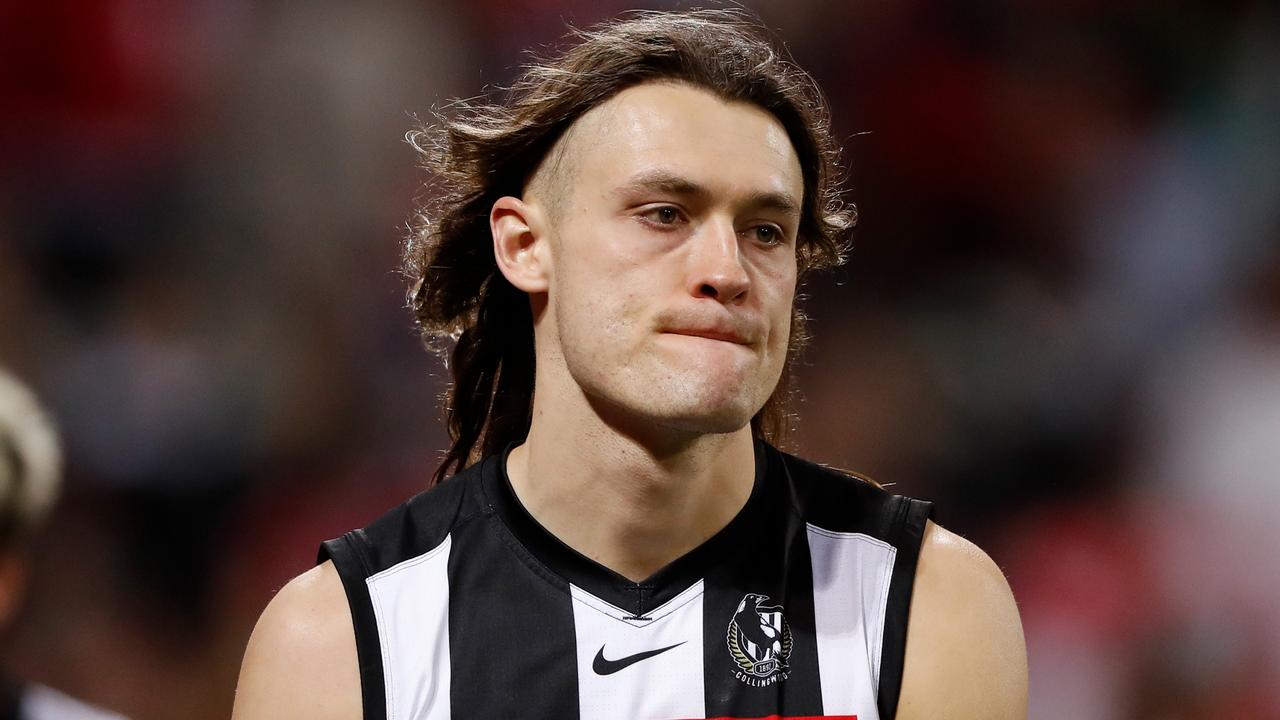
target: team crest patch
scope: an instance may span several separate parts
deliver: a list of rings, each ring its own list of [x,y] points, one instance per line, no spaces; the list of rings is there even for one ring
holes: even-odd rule
[[[736,678],[753,687],[764,687],[787,679],[789,672],[788,660],[792,651],[792,634],[780,605],[769,605],[769,596],[751,593],[745,596],[739,604],[728,625],[727,642],[729,653],[737,665]]]

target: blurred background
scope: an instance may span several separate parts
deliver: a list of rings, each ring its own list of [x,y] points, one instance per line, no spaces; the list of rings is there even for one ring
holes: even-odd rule
[[[829,93],[861,217],[851,264],[806,283],[816,340],[806,358],[793,449],[938,503],[938,521],[983,545],[1006,571],[1021,606],[1031,662],[1031,718],[1280,718],[1280,353],[1280,8],[1272,2],[749,1]],[[15,672],[141,719],[227,717],[247,633],[274,590],[312,564],[318,542],[363,524],[424,485],[445,445],[438,404],[446,371],[418,346],[397,267],[403,229],[423,180],[403,136],[417,114],[512,79],[526,48],[547,48],[570,22],[584,26],[638,5],[632,0],[478,0],[434,2],[49,0],[0,6],[0,363],[32,384],[56,416],[68,450],[67,492],[34,549],[35,570],[22,619],[5,633],[4,663]]]

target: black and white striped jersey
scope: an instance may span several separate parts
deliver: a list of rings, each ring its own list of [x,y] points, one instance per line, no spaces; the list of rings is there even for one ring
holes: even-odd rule
[[[894,718],[900,686],[910,597],[929,504],[891,494],[839,472],[806,462],[757,442],[755,487],[741,512],[714,537],[644,581],[632,582],[574,551],[544,529],[521,507],[505,474],[505,458],[492,456],[403,504],[365,528],[323,543],[319,560],[333,559],[353,614],[366,720],[435,720],[485,718],[677,719],[682,718]]]

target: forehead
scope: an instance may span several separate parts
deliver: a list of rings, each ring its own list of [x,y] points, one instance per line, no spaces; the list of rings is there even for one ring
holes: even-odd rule
[[[751,103],[725,100],[706,90],[680,83],[658,82],[629,87],[582,116],[566,135],[564,152],[572,168],[569,180],[576,190],[592,193],[607,191],[635,177],[660,172],[681,177],[723,193],[784,193],[794,198],[798,207],[804,188],[800,162],[784,127],[771,113]]]

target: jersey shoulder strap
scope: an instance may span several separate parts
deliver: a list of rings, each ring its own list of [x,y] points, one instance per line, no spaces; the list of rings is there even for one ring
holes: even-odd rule
[[[919,555],[927,521],[933,518],[933,503],[890,493],[870,481],[780,452],[797,512],[808,526],[822,532],[865,535],[892,546],[894,555],[884,615],[877,697],[880,718],[895,717],[901,684],[911,597]]]
[[[444,543],[454,529],[486,511],[477,487],[483,462],[492,462],[488,459],[463,471],[387,512],[363,529],[355,530],[322,543],[318,553],[317,564],[332,560],[343,585],[352,614],[361,680],[363,716],[366,720],[386,720],[385,670],[377,619],[369,586],[369,578],[411,559],[425,555]]]

